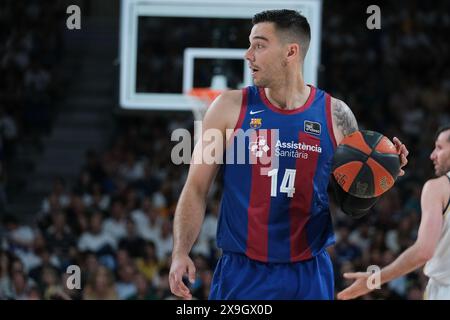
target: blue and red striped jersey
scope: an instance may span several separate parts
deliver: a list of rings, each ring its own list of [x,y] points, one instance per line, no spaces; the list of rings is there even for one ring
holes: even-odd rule
[[[217,237],[218,246],[224,250],[244,254],[257,261],[282,263],[300,261],[312,258],[325,248],[335,242],[331,218],[327,191],[332,163],[332,159],[336,145],[331,122],[330,96],[321,90],[310,85],[310,96],[303,107],[292,110],[283,110],[272,105],[266,96],[263,88],[253,86],[243,89],[243,98],[240,115],[234,134],[225,152],[225,163],[223,167],[223,184],[224,190],[221,203]]]

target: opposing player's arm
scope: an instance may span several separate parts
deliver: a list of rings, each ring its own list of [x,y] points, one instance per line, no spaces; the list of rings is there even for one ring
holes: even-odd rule
[[[338,99],[331,97],[331,105],[332,119],[333,129],[335,137],[336,143],[339,144],[344,137],[358,130],[358,125],[355,117],[353,113],[346,103]]]
[[[210,150],[214,149],[217,153],[214,158],[218,159],[222,158],[225,142],[225,134],[227,128],[233,128],[238,119],[242,96],[241,91],[228,91],[219,96],[212,104],[209,108],[202,123],[202,134],[194,149],[193,155],[186,183],[181,193],[176,209],[174,221],[174,245],[172,253],[172,264],[169,279],[172,292],[177,295],[186,298],[191,298],[189,290],[182,282],[183,275],[188,274],[191,282],[195,280],[195,267],[188,255],[199,234],[204,217],[206,207],[208,191],[218,170],[220,164],[204,158],[205,150]],[[222,139],[218,141],[214,139],[207,139],[205,133],[208,130],[219,130],[222,134]]]
[[[448,193],[449,189],[447,176],[435,179],[429,180],[424,186],[422,191],[421,200],[422,217],[416,242],[393,262],[382,270],[381,276],[382,284],[412,271],[420,267],[433,257],[434,252],[442,233],[443,219],[443,211],[448,200]]]
[[[383,284],[406,274],[424,265],[433,255],[442,233],[443,219],[443,211],[448,201],[448,195],[450,191],[450,187],[446,177],[442,177],[436,179],[430,180],[424,185],[421,198],[422,216],[417,239],[415,243],[401,254],[397,259],[387,266],[382,269],[380,274],[381,284]],[[354,273],[347,273],[343,276],[348,279],[356,279],[353,284],[338,294],[338,299],[354,299],[371,291],[367,285],[367,281],[371,274],[364,272],[358,272]]]

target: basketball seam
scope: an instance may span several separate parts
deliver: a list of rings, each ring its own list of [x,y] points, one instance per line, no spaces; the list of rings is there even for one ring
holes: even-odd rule
[[[346,144],[342,146],[344,146],[352,149],[353,150],[354,150],[366,157],[366,159],[365,158],[364,162],[368,160],[367,159],[370,155],[368,155],[359,149],[351,146],[352,145],[348,145]],[[361,162],[363,162],[362,160]]]

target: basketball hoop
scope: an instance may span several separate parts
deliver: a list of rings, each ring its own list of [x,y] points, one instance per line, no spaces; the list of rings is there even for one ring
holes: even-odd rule
[[[197,99],[200,103],[194,105],[193,110],[194,116],[196,121],[202,121],[207,109],[217,96],[218,96],[224,91],[220,90],[216,90],[209,88],[194,88],[187,94]]]
[[[192,109],[193,114],[196,126],[199,126],[205,115],[208,108],[215,98],[221,94],[224,90],[217,90],[209,88],[194,88],[188,92],[188,95],[196,99],[199,103],[193,104]],[[196,135],[194,138],[195,143],[198,139],[197,135],[201,132],[200,128],[195,128]]]

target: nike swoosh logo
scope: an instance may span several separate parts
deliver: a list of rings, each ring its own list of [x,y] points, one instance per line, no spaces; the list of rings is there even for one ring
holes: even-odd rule
[[[255,111],[251,110],[250,113],[250,115],[258,114],[259,113],[264,112],[264,110]]]

